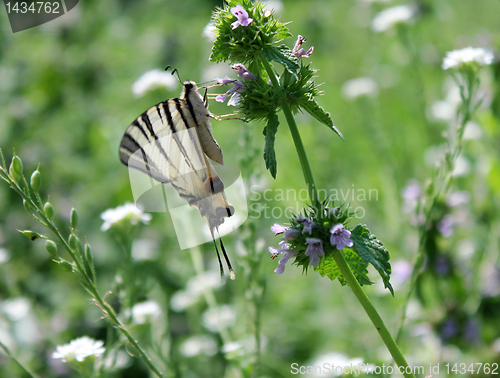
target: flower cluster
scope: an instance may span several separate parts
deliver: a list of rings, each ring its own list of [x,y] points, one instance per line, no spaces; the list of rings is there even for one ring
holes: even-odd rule
[[[445,70],[452,68],[459,68],[464,65],[473,65],[482,66],[489,65],[494,61],[494,56],[492,52],[482,48],[478,48],[469,47],[459,50],[455,50],[447,52],[446,56],[443,60],[442,68]]]
[[[407,5],[399,5],[388,8],[382,11],[376,15],[372,21],[371,28],[376,32],[384,32],[390,30],[399,25],[408,23],[413,21],[417,13],[417,8],[413,5]]]
[[[159,69],[155,69],[146,72],[138,79],[132,85],[131,89],[135,97],[141,97],[145,95],[147,91],[153,90],[159,87],[164,87],[168,89],[175,89],[178,84],[177,80],[169,73],[166,72]]]
[[[228,102],[228,105],[235,106],[239,104],[240,99],[240,95],[244,90],[244,84],[241,80],[227,79],[216,79],[217,83],[221,85],[227,85],[231,84],[235,85],[224,94],[216,96],[216,102],[224,102],[227,98],[227,97],[231,96]],[[257,77],[247,70],[243,64],[238,63],[231,66],[231,68],[238,71],[237,76],[244,79],[249,80],[257,80]]]
[[[130,222],[130,224],[135,225],[139,222],[146,224],[148,224],[152,217],[150,214],[145,213],[133,204],[127,202],[123,206],[119,206],[113,209],[108,209],[102,213],[100,217],[104,222],[101,227],[101,231],[105,231],[109,229],[114,226],[124,223]]]
[[[217,62],[227,61],[247,63],[252,61],[265,49],[272,46],[278,41],[291,36],[286,26],[275,19],[272,13],[269,13],[264,10],[264,4],[258,2],[254,4],[249,0],[228,0],[226,6],[214,12],[211,23],[215,26],[217,36],[215,41],[210,60]]]
[[[283,274],[285,265],[290,258],[295,257],[297,265],[301,265],[305,267],[311,266],[316,269],[326,253],[332,253],[336,250],[342,250],[346,247],[353,247],[354,243],[351,239],[351,231],[345,228],[343,223],[347,220],[347,216],[338,208],[325,209],[321,217],[316,217],[311,213],[308,217],[300,215],[292,219],[290,226],[286,226],[275,224],[270,229],[277,235],[283,235],[283,239],[279,243],[279,248],[268,247],[273,259],[279,255],[283,255],[279,262],[279,266],[274,270],[278,274]]]
[[[73,340],[68,344],[57,346],[56,351],[52,354],[52,358],[57,359],[61,359],[65,362],[75,360],[79,362],[82,362],[88,357],[94,356],[92,357],[94,358],[101,355],[105,352],[105,348],[103,347],[104,341],[97,341],[91,338],[85,336]]]
[[[316,70],[303,63],[302,58],[308,58],[314,51],[313,46],[306,50],[301,47],[307,39],[299,34],[293,49],[281,42],[292,35],[285,25],[276,19],[273,12],[265,11],[263,3],[249,0],[227,0],[224,8],[219,8],[213,13],[211,21],[216,35],[210,58],[213,62],[231,62],[233,69],[238,70],[238,77],[246,80],[217,79],[219,84],[233,84],[233,87],[224,94],[216,97],[216,101],[222,102],[229,98],[228,105],[238,106],[242,119],[249,121],[258,120],[266,123],[263,132],[265,136],[264,159],[272,176],[276,178],[277,164],[274,148],[275,137],[279,123],[277,112],[283,111],[294,114],[305,111],[342,137],[341,133],[334,125],[330,115],[316,102],[315,97],[322,94],[314,80]],[[277,75],[273,64],[280,64],[284,69],[281,74]]]
[[[313,46],[308,49],[307,52],[302,48],[301,47],[301,46],[306,40],[307,39],[300,35],[299,34],[295,45],[292,51],[296,58],[298,59],[302,57],[306,57],[307,58],[311,55],[314,50]]]

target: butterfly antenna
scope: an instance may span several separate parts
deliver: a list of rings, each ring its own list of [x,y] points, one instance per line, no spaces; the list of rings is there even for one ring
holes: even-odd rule
[[[222,241],[222,239],[219,234],[220,245],[226,262],[226,263],[228,267],[231,280],[235,280],[235,274],[232,267],[229,259]]]
[[[212,237],[212,241],[213,240],[217,255],[219,264],[221,277],[225,276],[224,275],[223,267],[219,252],[217,246],[216,242],[214,237],[213,230],[211,230]],[[224,253],[225,255],[225,252]],[[234,273],[233,274],[234,276]]]
[[[179,76],[178,71],[176,68],[174,69],[169,65],[167,65],[165,69],[165,71],[168,71],[169,69],[173,69],[172,70],[171,74],[176,77],[178,81],[182,84],[183,83]]]

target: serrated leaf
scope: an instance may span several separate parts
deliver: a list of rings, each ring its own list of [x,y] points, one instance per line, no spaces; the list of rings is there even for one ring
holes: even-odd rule
[[[317,104],[317,102],[313,100],[309,100],[307,101],[301,101],[300,106],[308,112],[308,113],[319,121],[327,126],[337,133],[341,138],[343,141],[344,139],[343,134],[334,125],[329,113],[324,110],[321,106]]]
[[[280,63],[285,67],[287,71],[294,75],[297,80],[300,68],[297,59],[290,48],[284,45],[282,45],[277,47],[273,46],[267,46],[262,52],[265,58],[270,61],[274,61]]]
[[[368,263],[363,260],[352,248],[345,247],[342,252],[347,263],[351,269],[355,277],[361,286],[366,285],[372,285],[373,283],[369,278],[367,269]]]
[[[360,285],[370,285],[374,283],[368,278],[367,264],[356,252],[349,248],[344,248],[342,252],[346,261]],[[321,262],[316,269],[321,275],[329,277],[332,281],[338,279],[343,287],[347,283],[334,259],[334,254],[329,252],[325,257],[322,258]],[[334,253],[342,253],[339,251],[335,251]]]
[[[389,281],[391,272],[391,266],[389,262],[390,254],[381,241],[377,239],[375,235],[371,234],[368,228],[364,225],[357,225],[351,232],[351,239],[354,243],[353,248],[366,263],[372,264],[379,273],[383,280],[385,287],[389,289],[392,295],[394,296],[394,292],[392,286]]]
[[[320,263],[316,269],[320,274],[323,278],[325,275],[332,280],[338,279],[342,286],[346,286],[346,282],[341,273],[335,261],[334,262],[333,254],[329,253],[321,259]]]
[[[273,178],[276,178],[277,170],[277,165],[274,147],[275,140],[275,136],[279,123],[277,113],[273,112],[268,115],[268,125],[264,128],[263,133],[265,136],[264,161],[265,160],[266,167],[270,172]]]
[[[285,26],[288,22],[283,24],[283,28],[281,28],[279,32],[276,35],[277,42],[278,41],[280,41],[290,37],[292,37],[292,35],[289,31]]]

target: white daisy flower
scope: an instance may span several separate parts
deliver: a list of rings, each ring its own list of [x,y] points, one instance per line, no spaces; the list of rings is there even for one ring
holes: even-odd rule
[[[57,359],[62,359],[65,363],[69,360],[75,360],[80,362],[84,361],[86,357],[93,356],[97,357],[101,355],[105,352],[105,348],[103,347],[104,341],[97,341],[91,338],[85,336],[71,341],[70,344],[61,345],[56,347],[56,352],[53,351],[52,358]]]
[[[6,249],[2,248],[0,248],[0,264],[8,261],[10,257],[8,251]]]
[[[195,296],[203,294],[204,292],[213,288],[216,288],[222,285],[222,281],[219,273],[214,271],[206,271],[194,277],[188,282],[187,287],[187,292]]]
[[[135,304],[132,308],[131,311],[132,318],[134,323],[139,324],[144,324],[148,319],[152,319],[157,318],[161,315],[162,311],[160,305],[155,301],[151,300]]]
[[[345,82],[342,88],[342,93],[345,98],[349,100],[353,100],[361,96],[375,97],[378,94],[379,88],[378,84],[370,77],[359,77]]]
[[[197,301],[198,296],[186,291],[180,290],[173,294],[170,300],[170,306],[174,312],[181,312],[183,311]]]
[[[222,305],[217,308],[208,310],[203,314],[202,319],[202,323],[204,327],[208,330],[212,332],[219,332],[221,329],[230,327],[234,324],[236,317],[236,311],[230,306],[226,305]]]
[[[206,336],[195,336],[188,339],[180,346],[180,350],[183,355],[187,357],[194,357],[203,354],[210,356],[214,355],[217,351],[217,345],[214,339],[210,336],[204,335]]]
[[[101,218],[104,222],[101,227],[101,231],[106,231],[112,226],[126,219],[130,220],[131,224],[135,225],[140,221],[145,224],[148,224],[152,217],[150,214],[145,213],[133,204],[126,202],[123,206],[119,206],[114,209],[108,209],[100,215]]]
[[[29,300],[23,297],[19,298],[8,299],[2,302],[0,308],[7,318],[12,321],[18,321],[24,318],[29,314],[31,307]]]
[[[407,23],[413,21],[417,12],[417,8],[413,5],[399,5],[392,7],[388,8],[378,13],[374,18],[371,25],[373,30],[376,32],[383,32],[393,28],[395,25]]]
[[[469,46],[469,47],[459,50],[455,50],[447,52],[446,56],[443,60],[442,68],[445,70],[451,68],[459,68],[463,64],[469,64],[474,62],[480,66],[489,65],[493,62],[494,56],[492,51],[482,48],[474,48]]]
[[[329,377],[334,377],[343,375],[353,367],[356,367],[364,363],[363,358],[350,358],[346,355],[340,352],[330,351],[332,352],[327,352],[318,356],[312,361],[308,362],[308,366],[322,366],[326,365],[334,367],[330,373]],[[365,367],[369,373],[374,366],[370,364]],[[316,376],[321,376],[319,375],[313,375]]]
[[[145,73],[134,82],[131,89],[135,97],[142,97],[147,91],[155,89],[162,86],[168,89],[176,89],[178,82],[172,74],[158,69],[153,69]]]

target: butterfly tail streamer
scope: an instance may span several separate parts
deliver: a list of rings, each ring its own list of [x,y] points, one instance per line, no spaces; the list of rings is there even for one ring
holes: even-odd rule
[[[229,270],[229,273],[231,280],[235,280],[235,274],[230,262],[229,258],[227,254],[221,238],[219,237],[221,249],[223,253],[225,259]]]
[[[224,272],[222,263],[219,252],[217,246],[217,244],[214,237],[213,231],[211,230],[212,235],[212,239],[214,243],[215,248],[217,255],[219,264],[221,277],[225,276],[224,275]]]

